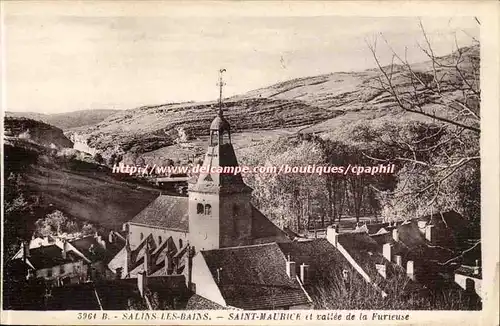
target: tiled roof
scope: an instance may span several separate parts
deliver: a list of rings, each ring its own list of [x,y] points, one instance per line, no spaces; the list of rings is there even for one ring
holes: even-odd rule
[[[382,245],[389,242],[392,242],[392,234],[391,232],[387,232],[385,233],[373,234],[369,236],[380,245]]]
[[[130,221],[131,223],[135,223],[175,230],[184,232],[188,232],[189,228],[188,215],[188,198],[186,197],[160,195],[150,204]]]
[[[173,293],[183,293],[187,291],[186,284],[186,280],[184,275],[173,274],[175,275],[162,275],[158,277],[154,276],[149,276],[147,280],[147,285],[150,290],[154,292],[158,292],[160,293],[164,292]]]
[[[374,234],[378,232],[381,228],[385,228],[388,227],[389,223],[377,223],[373,224],[368,224],[366,225],[368,229],[368,233],[370,234]]]
[[[127,256],[127,252],[125,247],[123,247],[111,260],[108,264],[108,268],[112,271],[114,272],[118,269],[120,268],[124,268],[124,266],[126,262]],[[124,277],[127,276],[122,274],[122,278],[126,278]]]
[[[129,275],[122,274],[122,278],[135,278],[139,273],[144,271],[144,257],[146,253],[146,250],[149,246],[149,251],[151,260],[150,271],[150,276],[164,276],[168,275],[167,271],[165,268],[165,258],[167,254],[173,257],[185,253],[185,250],[182,252],[178,250],[172,237],[167,238],[165,242],[158,246],[157,247],[151,234],[150,234],[133,250],[131,250],[130,257],[130,266]],[[118,268],[123,268],[125,265],[127,256],[126,247],[123,247],[121,251],[109,262],[108,266],[110,270],[114,271]]]
[[[274,224],[256,208],[252,204],[252,237],[255,239],[267,238],[271,237],[274,239],[271,241],[285,241],[289,240],[289,239],[286,233]]]
[[[395,244],[396,253],[397,251],[402,255],[404,260],[408,260],[432,262],[437,262],[444,263],[455,255],[453,251],[444,247],[434,245],[427,241],[424,234],[420,232],[418,226],[415,222],[410,222],[412,223],[403,224],[398,227],[399,242]]]
[[[186,310],[216,310],[229,309],[225,307],[205,298],[199,295],[195,294],[188,299],[185,309]]]
[[[113,231],[115,234],[112,244],[107,241],[106,242],[106,250],[109,256],[109,259],[113,258],[124,246],[126,241],[121,236],[115,235],[120,233]],[[107,238],[104,240],[108,240]]]
[[[205,251],[201,251],[211,273],[228,305],[245,309],[272,309],[276,307],[291,306],[309,303],[307,296],[300,286],[296,279],[291,279],[287,276],[285,266],[285,256],[276,243],[237,247]],[[219,281],[217,269],[222,268]]]
[[[289,238],[293,240],[293,239],[298,238],[307,238],[304,236],[302,236],[295,232],[289,228],[285,226],[283,229],[283,230]]]
[[[56,287],[51,290],[51,295],[47,301],[47,310],[101,310],[94,290],[94,283],[83,283],[81,284],[72,284],[61,287]]]
[[[126,280],[108,280],[95,283],[95,288],[104,310],[129,310],[128,301],[132,300],[136,302],[140,302],[144,299],[142,299],[137,287],[137,281],[134,279],[128,279]]]
[[[467,222],[463,216],[455,211],[448,211],[441,213],[437,213],[419,218],[417,219],[424,221],[429,221],[434,224],[445,223],[448,227],[455,228],[462,228],[466,226]]]
[[[479,273],[478,271],[477,275],[475,272],[476,268],[472,266],[461,265],[458,269],[456,269],[455,273],[463,275],[480,279],[482,278],[482,273],[481,268],[478,268]]]
[[[442,213],[438,213],[420,218],[418,219],[421,220],[430,221],[434,226],[435,230],[435,236],[432,242],[438,245],[453,249],[455,249],[463,246],[470,237],[470,231],[468,227],[468,221],[460,214],[454,211],[450,211]]]
[[[104,259],[107,255],[106,249],[105,249],[99,244],[94,236],[89,236],[68,242],[73,246],[91,261],[98,261]]]
[[[398,231],[399,241],[403,242],[407,247],[412,248],[427,243],[425,236],[419,229],[418,225],[415,223],[406,223],[408,224],[403,224],[398,227]]]
[[[236,174],[230,173],[214,173],[210,174],[206,173],[200,173],[196,179],[189,180],[189,189],[200,192],[222,193],[243,192],[250,192],[252,189],[245,184],[240,173]],[[238,165],[237,159],[232,144],[228,143],[213,147],[209,147],[204,162],[204,167],[237,167]]]
[[[463,256],[463,262],[461,263],[468,265],[474,265],[476,264],[476,260],[480,263],[482,259],[481,254],[481,243],[475,244],[474,243],[476,242],[469,242],[468,246],[468,250],[464,251]],[[474,240],[477,241],[479,240]]]
[[[62,249],[55,245],[49,245],[36,248],[30,250],[30,255],[27,260],[32,264],[35,269],[40,269],[49,268],[60,265],[76,261],[83,259],[71,251],[67,253],[66,259],[63,259],[62,254]]]
[[[314,284],[325,280],[338,283],[342,281],[342,272],[344,269],[352,272],[352,266],[344,257],[327,239],[322,238],[320,239],[314,239],[303,241],[299,241],[284,243],[278,243],[285,256],[290,256],[290,260],[296,262],[297,272],[299,276],[299,266],[303,263],[310,266],[309,273],[309,284]]]
[[[391,293],[394,289],[391,282],[401,277],[405,277],[406,273],[404,269],[395,266],[395,264],[390,263],[381,255],[381,246],[366,233],[344,233],[339,235],[338,240],[339,242],[346,250],[361,268],[370,276],[371,280],[387,293]],[[384,278],[378,273],[376,265],[378,264],[382,264],[386,266],[387,279]],[[418,289],[413,282],[408,282],[407,286],[407,290],[413,290]]]

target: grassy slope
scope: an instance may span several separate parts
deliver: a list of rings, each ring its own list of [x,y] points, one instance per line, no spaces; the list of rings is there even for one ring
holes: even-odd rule
[[[379,85],[377,80],[378,70],[372,69],[360,72],[342,72],[310,77],[299,78],[252,91],[242,95],[234,96],[225,100],[226,115],[233,129],[234,142],[238,148],[256,145],[259,141],[266,142],[281,135],[298,131],[319,133],[327,135],[338,127],[355,121],[384,118],[389,119],[427,119],[421,116],[403,113],[389,96],[376,89]],[[119,112],[92,126],[71,129],[71,131],[88,137],[89,144],[103,152],[105,156],[120,149],[143,153],[146,158],[150,157],[163,156],[175,159],[197,154],[204,149],[208,127],[215,114],[215,102],[191,102],[142,107]],[[178,127],[182,127],[194,138],[189,142],[190,148],[174,145]],[[429,74],[433,69],[430,61],[412,65],[415,69]],[[393,82],[399,87],[407,87],[401,72],[396,69]],[[471,48],[465,55],[478,55],[478,48]],[[442,58],[452,63],[453,54]],[[458,95],[449,93],[451,97]]]
[[[54,150],[28,140],[11,137],[4,143],[5,177],[9,177],[11,171],[22,176],[22,191],[39,196],[41,200],[40,204],[45,207],[52,206],[78,219],[97,222],[102,226],[119,229],[123,222],[129,220],[151,202],[160,192],[156,189],[118,179],[116,175],[111,175],[103,168],[92,163],[73,160],[67,161],[55,158]]]
[[[26,173],[25,177],[30,190],[39,194],[44,204],[53,206],[79,219],[97,222],[103,226],[116,229],[120,229],[122,223],[129,220],[151,202],[158,194],[158,190],[116,180],[102,173],[91,172],[79,173],[73,171],[34,166]]]

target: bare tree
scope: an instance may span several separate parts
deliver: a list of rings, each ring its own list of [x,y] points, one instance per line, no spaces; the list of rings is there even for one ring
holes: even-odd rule
[[[456,52],[450,56],[440,57],[436,56],[428,36],[421,22],[420,27],[426,42],[426,46],[418,45],[429,59],[431,64],[431,71],[416,71],[407,60],[407,47],[403,57],[396,52],[382,35],[382,39],[392,52],[392,63],[388,66],[382,66],[376,52],[377,46],[376,39],[373,44],[367,43],[381,74],[377,79],[379,83],[378,89],[391,95],[399,107],[405,111],[425,116],[450,125],[475,132],[480,134],[480,99],[479,52],[470,54],[477,49],[479,44],[466,48],[460,48],[455,35]],[[402,78],[404,82],[394,83],[397,77]]]
[[[435,127],[423,132],[421,137],[416,138],[406,137],[388,137],[379,140],[400,149],[399,153],[407,153],[389,159],[400,163],[404,170],[399,174],[400,184],[394,192],[385,192],[393,201],[413,204],[417,198],[426,199],[418,202],[432,212],[439,211],[448,206],[451,199],[449,184],[471,177],[479,190],[479,165],[480,108],[481,96],[479,72],[479,42],[472,37],[473,45],[468,47],[460,47],[455,35],[455,52],[450,55],[441,57],[437,56],[432,46],[431,41],[421,21],[419,24],[425,44],[418,46],[429,59],[428,64],[413,65],[408,61],[407,50],[401,55],[394,50],[382,34],[381,38],[391,51],[392,59],[388,66],[383,66],[377,54],[377,41],[367,43],[380,73],[371,87],[383,94],[388,95],[399,109],[430,120]],[[384,158],[364,155],[376,161],[388,161]],[[476,204],[479,208],[480,195],[476,194],[477,200]],[[477,246],[480,240],[472,246]]]

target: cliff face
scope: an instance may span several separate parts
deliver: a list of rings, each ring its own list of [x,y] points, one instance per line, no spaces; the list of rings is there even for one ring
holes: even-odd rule
[[[67,134],[70,139],[74,144],[73,148],[79,151],[87,153],[91,155],[95,155],[97,152],[97,150],[89,146],[87,142],[87,138],[76,133],[67,133]]]
[[[73,142],[66,137],[61,129],[42,122],[26,118],[5,117],[4,122],[5,136],[14,137],[31,141],[44,146],[55,148],[73,148]]]

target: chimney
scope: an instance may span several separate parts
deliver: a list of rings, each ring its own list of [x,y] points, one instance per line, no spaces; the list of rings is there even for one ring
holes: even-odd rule
[[[192,281],[193,267],[193,258],[195,254],[194,248],[189,245],[189,243],[188,242],[187,260],[186,268],[188,269],[187,272],[187,285],[188,289],[196,293],[194,285]]]
[[[294,279],[296,278],[296,264],[294,261],[290,261],[290,256],[288,256],[288,258],[286,262],[286,272],[289,278]]]
[[[304,285],[308,283],[309,273],[309,265],[302,263],[300,266],[300,279],[302,283]]]
[[[383,245],[383,255],[388,261],[392,261],[392,245],[389,243],[387,243]]]
[[[425,221],[419,220],[417,223],[419,231],[423,234],[427,233],[426,232],[426,228],[427,222]]]
[[[399,241],[399,232],[397,228],[396,228],[392,230],[392,236],[394,241],[397,242]]]
[[[142,297],[145,297],[145,292],[147,285],[147,276],[145,272],[139,272],[137,276],[137,285],[140,293]]]
[[[410,261],[407,262],[407,274],[410,279],[414,281],[415,280],[414,269],[414,262],[410,260]]]
[[[384,278],[387,278],[386,269],[386,265],[384,264],[376,264],[376,269],[379,274]]]
[[[24,240],[21,244],[22,250],[22,257],[24,262],[26,262],[27,258],[30,257],[30,251],[29,244],[25,241]]]
[[[479,275],[480,271],[479,260],[476,259],[475,261],[475,265],[473,269],[473,274],[475,275]]]
[[[430,242],[434,241],[434,232],[435,234],[434,226],[432,225],[427,225],[425,229],[425,238]]]
[[[128,234],[128,223],[124,223],[122,226],[122,230],[123,232],[127,232]]]
[[[62,241],[62,258],[65,259],[67,258],[67,242],[64,238]]]
[[[123,273],[124,277],[128,277],[128,275],[132,265],[131,256],[131,250],[128,236],[127,236],[125,245],[126,255],[126,260],[124,265],[124,269]]]
[[[395,259],[396,265],[403,267],[402,266],[402,257],[399,255],[395,255]]]
[[[111,243],[109,244],[113,243],[114,239],[114,231],[110,231],[108,237],[108,243]]]
[[[96,241],[99,245],[105,249],[106,249],[106,242],[103,240],[101,235],[100,235],[96,237]]]
[[[335,226],[329,226],[327,229],[327,240],[336,247],[337,247],[338,243],[339,228],[338,225],[333,225]]]

